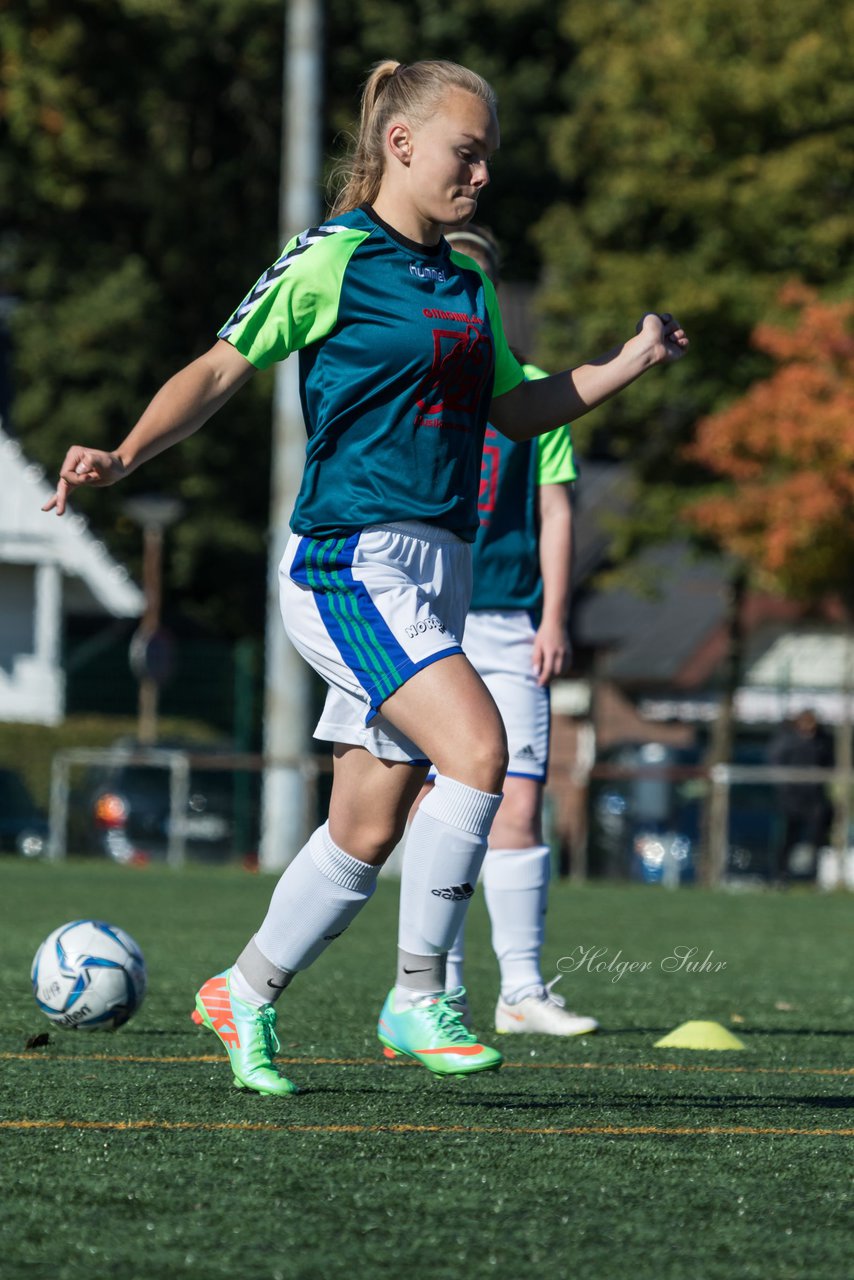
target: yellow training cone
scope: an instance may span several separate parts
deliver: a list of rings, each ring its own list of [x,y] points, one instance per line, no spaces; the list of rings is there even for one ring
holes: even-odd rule
[[[678,1048],[696,1050],[738,1050],[746,1048],[742,1041],[718,1023],[709,1021],[689,1021],[680,1025],[667,1035],[655,1043],[654,1048]]]

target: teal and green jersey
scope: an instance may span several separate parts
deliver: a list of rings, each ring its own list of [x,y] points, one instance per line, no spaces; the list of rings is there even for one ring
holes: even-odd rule
[[[530,441],[514,442],[488,425],[485,436],[478,508],[480,523],[474,549],[474,585],[471,609],[484,611],[526,610],[537,612],[542,602],[542,584],[539,560],[539,532],[537,516],[537,488],[546,484],[568,483],[577,479],[570,428],[564,426]],[[549,376],[535,366],[526,364],[523,368],[525,379],[532,380]]]
[[[297,534],[319,538],[346,536],[368,525],[415,519],[439,525],[472,542],[478,529],[477,503],[484,433],[491,399],[521,383],[524,373],[507,345],[493,287],[473,261],[446,245],[424,246],[403,238],[364,206],[295,236],[218,333],[260,370],[299,351],[300,392],[307,433],[305,470],[290,525]]]

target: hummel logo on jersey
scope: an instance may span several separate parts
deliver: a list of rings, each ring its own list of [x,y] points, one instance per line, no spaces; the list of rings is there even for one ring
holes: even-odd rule
[[[445,900],[454,901],[461,901],[470,899],[474,892],[474,888],[467,882],[460,885],[455,885],[440,889],[435,889],[431,890],[432,894]]]
[[[447,631],[444,624],[434,616],[431,615],[424,619],[409,625],[405,629],[405,633],[408,638],[414,638],[419,635],[424,634],[430,630],[437,630],[443,634]]]
[[[531,745],[527,745],[514,753],[514,758],[519,759],[525,759],[536,760],[536,753]]]
[[[444,270],[431,267],[426,267],[416,263],[410,263],[409,270],[411,275],[423,280],[429,280],[439,282],[446,282],[447,278]]]

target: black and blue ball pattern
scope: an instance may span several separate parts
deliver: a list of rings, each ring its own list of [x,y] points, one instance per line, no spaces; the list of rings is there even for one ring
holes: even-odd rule
[[[145,961],[140,947],[127,932],[115,925],[94,919],[69,921],[52,931],[40,946],[33,960],[31,975],[34,996],[39,1009],[57,1026],[69,1029],[114,1029],[126,1023],[140,1007],[145,994],[147,979]]]

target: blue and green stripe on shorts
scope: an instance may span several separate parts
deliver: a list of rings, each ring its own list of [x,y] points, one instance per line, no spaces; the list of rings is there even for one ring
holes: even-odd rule
[[[365,723],[372,721],[382,703],[419,669],[396,639],[373,601],[365,584],[354,577],[352,566],[360,533],[345,537],[323,539],[301,538],[290,570],[293,580],[311,590],[326,628],[343,659],[369,697],[371,709]]]

